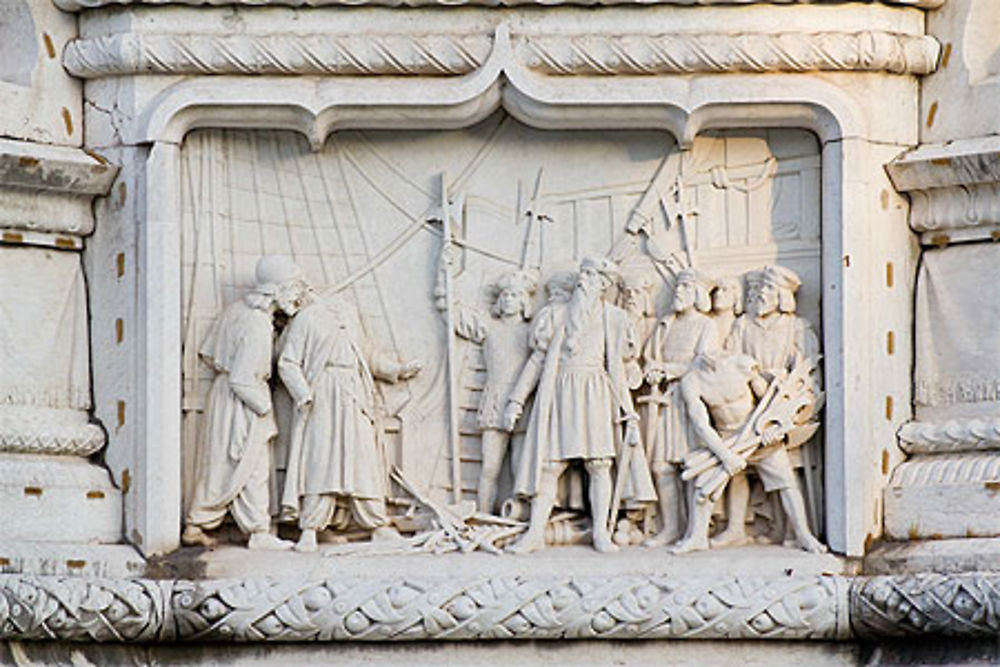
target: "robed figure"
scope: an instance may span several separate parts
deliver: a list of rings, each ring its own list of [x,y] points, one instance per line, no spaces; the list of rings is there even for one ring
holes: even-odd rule
[[[286,328],[278,361],[279,373],[297,408],[289,449],[289,457],[281,509],[286,516],[297,515],[302,534],[296,549],[302,551],[316,550],[316,532],[334,523],[334,528],[344,528],[351,515],[359,526],[377,533],[389,531],[385,504],[386,488],[385,465],[378,443],[375,423],[376,377],[389,383],[412,377],[421,369],[418,363],[402,363],[368,350],[359,325],[342,303],[320,298],[308,287],[303,291],[303,305]],[[338,501],[348,505],[351,513],[342,512],[334,522]]]
[[[229,512],[243,533],[250,535],[248,546],[255,549],[283,549],[292,545],[270,535],[269,444],[277,433],[269,384],[272,362],[273,336],[272,317],[283,295],[299,277],[298,269],[284,257],[266,256],[257,263],[254,288],[242,299],[230,305],[223,313],[200,350],[201,357],[217,371],[209,395],[197,453],[194,488],[182,538],[184,544],[210,546],[216,541],[203,532],[219,526]]]
[[[608,259],[586,260],[582,262],[577,285],[570,302],[540,311],[530,339],[534,350],[510,396],[508,423],[516,416],[532,388],[537,387],[515,483],[515,494],[532,499],[530,528],[512,550],[524,553],[544,545],[544,529],[554,502],[558,479],[572,461],[583,461],[588,472],[594,548],[604,552],[618,549],[611,541],[608,528],[612,492],[611,467],[621,448],[639,445],[638,415],[634,409],[626,375],[626,363],[635,358],[639,350],[635,332],[625,311],[602,300],[603,292],[618,281],[618,267]],[[642,496],[655,498],[644,459],[636,468],[641,480]],[[624,439],[621,432],[622,424],[627,424]]]

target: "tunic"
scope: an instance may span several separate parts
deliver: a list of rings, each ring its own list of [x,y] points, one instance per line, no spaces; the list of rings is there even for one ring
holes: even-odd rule
[[[515,492],[521,496],[534,496],[538,491],[543,469],[548,463],[579,459],[613,458],[620,440],[617,431],[622,420],[636,417],[625,375],[625,364],[638,353],[635,333],[624,311],[610,304],[598,302],[582,326],[576,346],[572,351],[567,347],[565,326],[568,307],[564,304],[548,306],[539,311],[531,335],[531,344],[534,350],[510,397],[523,403],[537,380],[538,386],[515,482]],[[646,468],[644,481],[637,483],[646,496],[652,487]]]
[[[269,467],[267,444],[277,433],[267,381],[270,377],[272,349],[272,327],[270,313],[251,307],[241,300],[228,307],[201,349],[201,356],[218,371],[210,391],[196,462],[196,479],[188,516],[188,524],[211,528],[216,527],[230,510],[243,531],[267,530],[269,524],[267,483]]]
[[[799,358],[811,356],[817,353],[819,347],[816,335],[808,321],[792,313],[780,313],[776,315],[761,319],[748,314],[741,315],[733,325],[727,347],[735,352],[746,354],[754,358],[762,370],[773,375],[779,375],[789,371],[795,366]]]
[[[490,317],[473,308],[456,303],[455,331],[459,336],[483,345],[483,351],[486,370],[486,379],[477,414],[478,423],[481,429],[503,430],[503,413],[509,396],[518,378],[520,371],[529,352],[528,345],[529,324],[520,317],[502,318]]]
[[[698,354],[715,350],[718,346],[717,327],[710,317],[699,312],[692,310],[680,316],[672,314],[661,319],[646,345],[643,356],[645,369],[659,369],[665,374],[666,388],[661,399],[663,403],[659,412],[658,424],[651,442],[646,443],[649,459],[654,468],[666,463],[679,465],[692,447],[694,437],[691,431],[686,407],[680,394],[678,381]]]

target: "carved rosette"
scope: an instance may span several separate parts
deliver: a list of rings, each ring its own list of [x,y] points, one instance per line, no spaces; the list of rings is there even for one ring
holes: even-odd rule
[[[851,624],[854,632],[861,637],[890,637],[940,635],[971,637],[996,636],[1000,630],[1000,575],[990,573],[952,574],[925,573],[911,575],[875,577],[855,580],[851,593]]]

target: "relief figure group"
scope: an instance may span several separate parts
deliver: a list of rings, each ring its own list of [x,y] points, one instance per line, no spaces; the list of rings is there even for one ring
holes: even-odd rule
[[[541,271],[523,268],[498,275],[491,286],[489,308],[448,300],[444,286],[454,270],[454,256],[445,250],[431,296],[458,337],[482,348],[486,375],[475,417],[482,445],[476,503],[479,517],[496,516],[520,528],[505,551],[524,554],[543,548],[555,509],[589,514],[589,540],[600,553],[631,545],[667,548],[674,553],[750,543],[748,520],[758,513],[774,517],[778,539],[815,553],[826,549],[811,530],[795,452],[816,433],[823,396],[818,375],[818,341],[810,324],[795,312],[799,276],[779,265],[713,281],[690,266],[665,273],[669,312],[656,320],[652,280],[624,272],[612,258],[585,258],[577,268],[544,276],[545,303],[534,311]],[[229,513],[252,548],[316,551],[323,530],[369,535],[373,541],[403,540],[387,503],[389,465],[379,444],[377,382],[404,382],[420,373],[421,362],[400,360],[377,351],[348,303],[318,293],[291,260],[267,255],[259,260],[253,289],[223,313],[200,353],[216,372],[203,421],[195,478],[182,540],[189,545],[214,545],[213,531]],[[270,447],[277,432],[270,389],[280,381],[294,405],[284,482],[280,487],[280,520],[297,522],[298,542],[279,539],[269,508]],[[273,320],[279,311],[289,319],[278,334]]]

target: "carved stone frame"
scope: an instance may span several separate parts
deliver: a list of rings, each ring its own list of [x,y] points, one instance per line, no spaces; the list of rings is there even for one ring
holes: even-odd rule
[[[830,75],[735,73],[682,76],[544,76],[519,63],[504,26],[496,31],[492,52],[480,68],[462,77],[274,77],[204,76],[177,80],[157,94],[124,130],[124,144],[150,146],[138,198],[138,341],[135,384],[138,402],[131,505],[126,510],[126,532],[147,556],[177,548],[181,517],[181,385],[179,156],[185,133],[198,128],[290,129],[303,133],[317,149],[331,132],[348,128],[449,129],[472,125],[500,107],[522,122],[541,129],[653,129],[670,131],[685,149],[700,131],[726,128],[801,128],[814,132],[822,144],[822,308],[827,400],[825,422],[825,506],[828,543],[835,552],[859,557],[881,526],[881,494],[891,463],[902,458],[895,445],[895,431],[909,416],[909,341],[905,334],[912,311],[907,270],[914,258],[904,200],[895,195],[881,167],[916,139],[916,90],[914,77],[842,72]],[[886,331],[899,331],[894,359],[884,356]],[[868,90],[885,89],[883,98],[848,93],[853,82]],[[902,269],[894,289],[891,263]]]

